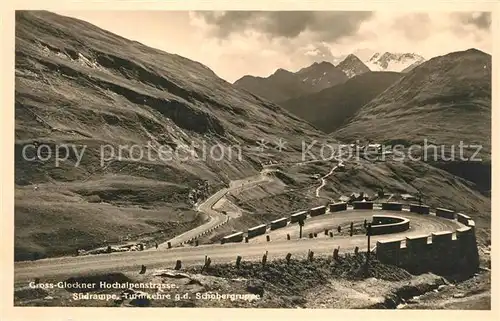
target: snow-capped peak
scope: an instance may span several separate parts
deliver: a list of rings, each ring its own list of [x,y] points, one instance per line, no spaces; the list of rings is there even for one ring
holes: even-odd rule
[[[364,63],[373,71],[393,71],[397,72],[410,71],[406,70],[411,66],[411,68],[415,67],[425,61],[425,58],[417,54],[413,53],[395,53],[385,52],[384,54],[376,53],[367,61]]]

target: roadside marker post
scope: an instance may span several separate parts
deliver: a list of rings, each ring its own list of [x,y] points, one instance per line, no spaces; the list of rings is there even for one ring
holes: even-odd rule
[[[302,237],[302,229],[304,225],[304,220],[302,219],[300,219],[298,223],[299,223],[300,230],[299,231],[299,239],[303,238]]]

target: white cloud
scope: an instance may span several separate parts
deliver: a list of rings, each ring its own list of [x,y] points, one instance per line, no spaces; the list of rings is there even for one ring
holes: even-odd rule
[[[324,60],[337,63],[339,59],[350,53],[359,54],[361,59],[368,59],[374,51],[413,52],[429,58],[455,51],[475,48],[491,53],[492,49],[492,37],[487,27],[492,18],[482,13],[464,12],[459,13],[443,12],[375,12],[365,15],[355,15],[352,19],[345,13],[340,14],[340,21],[348,21],[349,28],[340,26],[338,31],[332,30],[336,25],[334,20],[326,14],[305,15],[307,22],[297,23],[284,19],[283,15],[252,16],[239,26],[237,19],[223,20],[223,27],[231,29],[217,35],[217,21],[223,14],[218,12],[211,16],[214,20],[210,24],[197,13],[187,12],[124,12],[101,12],[64,12],[63,14],[72,16],[86,20],[110,31],[168,52],[178,54],[205,64],[221,77],[232,82],[246,74],[261,76],[268,76],[278,68],[282,68],[294,71],[318,61]],[[266,22],[265,26],[251,27],[254,21]],[[136,28],[139,20],[142,27]]]
[[[368,59],[374,52],[381,51],[418,53],[428,59],[439,55],[443,55],[454,51],[465,50],[473,47],[488,52],[492,51],[491,35],[488,29],[481,28],[474,24],[466,24],[456,13],[442,12],[417,13],[412,12],[375,12],[370,18],[361,23],[358,30],[355,34],[342,37],[330,42],[324,41],[317,41],[313,32],[305,31],[293,38],[273,38],[258,32],[249,35],[248,30],[232,33],[222,40],[214,43],[213,52],[220,53],[211,56],[211,61],[204,61],[221,76],[232,81],[246,74],[261,76],[266,76],[272,73],[278,68],[297,70],[313,62],[324,60],[338,63],[339,58],[345,57],[348,53],[358,53],[361,59]],[[465,13],[474,19],[478,19],[481,14],[475,13]]]

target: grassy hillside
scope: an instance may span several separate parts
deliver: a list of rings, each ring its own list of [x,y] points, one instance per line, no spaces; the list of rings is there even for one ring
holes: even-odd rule
[[[484,145],[484,156],[488,156],[490,151],[491,121],[491,56],[475,49],[471,49],[466,51],[453,53],[432,59],[415,68],[385,91],[360,109],[353,119],[335,132],[335,136],[345,140],[362,139],[368,139],[381,142],[399,139],[411,142],[420,142],[425,138],[432,142],[443,144],[458,143],[461,139],[470,143],[479,143]]]
[[[205,219],[195,213],[189,196],[203,180],[208,180],[213,192],[231,180],[257,174],[266,158],[300,159],[301,137],[318,137],[319,132],[274,104],[237,89],[201,64],[176,55],[166,53],[123,38],[82,21],[42,11],[20,12],[16,14],[15,109],[16,258],[25,258],[36,251],[41,256],[73,252],[75,247],[87,247],[117,240],[127,234],[140,235],[144,233],[161,232],[164,239],[198,225]],[[256,150],[257,140],[274,142],[283,137],[287,137],[287,149],[280,154],[271,149],[261,155]],[[36,146],[47,146],[40,158],[36,160]],[[56,148],[66,160],[55,163]],[[220,145],[225,152],[214,149],[214,157],[210,157],[211,147]],[[161,149],[169,147],[172,154],[162,154]]]
[[[438,146],[436,154],[432,147],[428,147],[427,161],[454,174],[476,182],[486,191],[490,190],[491,160],[491,56],[475,49],[452,53],[432,59],[415,68],[362,108],[357,113],[350,121],[336,131],[332,136],[345,141],[354,141],[358,139],[390,145],[401,144],[408,147],[414,144],[422,146],[422,150],[415,152],[423,157],[426,148],[424,144]],[[460,154],[460,143],[464,144],[462,161]],[[478,150],[478,154],[471,159]]]
[[[266,78],[263,77],[245,76],[237,80],[234,85],[239,88],[274,102],[278,102],[310,92],[309,86],[301,81],[294,73],[279,68],[275,73]]]

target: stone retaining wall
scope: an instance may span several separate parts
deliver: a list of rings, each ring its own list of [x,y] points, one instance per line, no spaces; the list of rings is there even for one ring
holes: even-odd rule
[[[305,220],[307,216],[307,211],[302,211],[291,215],[290,217],[290,221],[291,223],[295,223],[299,221],[300,219]]]
[[[266,224],[262,224],[248,229],[247,232],[248,239],[256,236],[265,234],[267,229],[267,225]]]
[[[475,234],[474,222],[472,221],[469,226],[457,229],[456,231],[448,231],[432,233],[431,235],[411,236],[401,239],[381,241],[377,241],[376,252],[377,259],[383,263],[395,265],[399,266],[413,273],[421,273],[429,271],[441,274],[463,273],[468,274],[474,273],[479,268],[479,258],[477,244]]]
[[[226,236],[221,239],[221,244],[224,244],[234,242],[242,242],[243,240],[243,232],[238,232],[230,235]]]
[[[382,203],[382,210],[400,211],[402,211],[403,205],[402,203],[388,202],[384,203]]]
[[[311,217],[325,214],[326,212],[326,206],[317,206],[319,207],[311,208],[309,211],[309,213]]]
[[[444,219],[454,219],[466,226],[455,231],[436,232],[430,235],[410,236],[403,238],[377,241],[375,249],[377,258],[383,263],[396,265],[417,273],[431,271],[438,273],[450,273],[463,272],[467,273],[476,271],[479,265],[479,258],[475,234],[475,222],[467,215],[443,208],[436,208],[435,215]],[[404,232],[410,228],[410,220],[396,215],[373,215],[372,235],[379,235]],[[297,223],[300,219],[306,220],[308,213],[312,216],[325,214],[327,207],[332,212],[347,210],[348,203],[342,202],[313,208],[308,211],[301,211],[290,215],[290,223]],[[262,224],[248,229],[248,238],[265,234],[267,230],[267,224]],[[423,205],[409,204],[409,211],[414,213],[430,215],[431,211],[429,206]],[[382,210],[393,211],[403,211],[403,204],[391,202],[381,203]],[[353,202],[353,210],[373,210],[374,202]],[[289,219],[285,217],[271,222],[270,226],[272,230],[287,226]],[[226,242],[242,242],[244,233],[239,232],[225,237]]]
[[[331,212],[335,212],[347,210],[347,203],[345,202],[340,202],[338,203],[334,203],[329,205],[329,211]]]
[[[285,217],[285,218],[278,219],[271,222],[270,227],[271,230],[274,230],[279,228],[286,227],[288,223],[288,218]]]
[[[457,221],[465,225],[468,225],[468,221],[472,218],[470,217],[469,216],[464,214],[458,213],[457,216]]]

